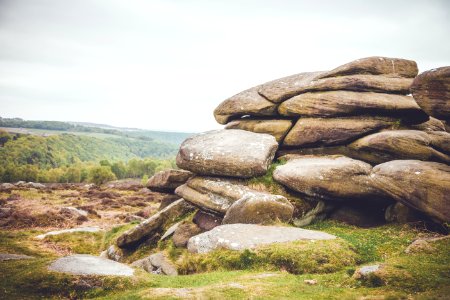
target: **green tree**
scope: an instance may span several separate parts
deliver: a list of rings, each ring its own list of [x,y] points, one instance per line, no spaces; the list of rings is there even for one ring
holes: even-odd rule
[[[112,172],[110,167],[105,166],[101,166],[99,167],[95,167],[90,170],[89,175],[89,181],[91,182],[99,185],[112,180],[116,180],[117,179],[114,173]]]
[[[122,179],[126,177],[127,171],[127,169],[124,163],[122,162],[116,162],[112,164],[111,169],[114,174],[115,174],[118,179]]]

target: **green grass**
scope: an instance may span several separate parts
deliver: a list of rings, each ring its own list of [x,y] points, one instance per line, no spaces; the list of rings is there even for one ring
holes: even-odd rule
[[[330,221],[310,225],[309,229],[318,229],[337,235],[340,239],[333,241],[288,243],[264,247],[254,251],[235,252],[222,250],[204,255],[187,255],[186,250],[174,248],[170,240],[159,244],[157,248],[146,249],[146,251],[166,251],[172,259],[180,264],[181,271],[188,266],[193,271],[202,271],[203,273],[171,277],[154,275],[138,269],[133,278],[71,276],[47,271],[47,265],[59,255],[42,246],[47,242],[33,239],[41,231],[0,231],[0,252],[32,255],[37,258],[30,260],[0,262],[0,299],[167,299],[176,299],[182,296],[204,299],[363,299],[446,299],[450,293],[450,239],[444,239],[433,243],[434,251],[430,253],[405,254],[404,250],[417,235],[424,233],[407,226],[389,225],[368,229],[363,229]],[[54,243],[67,246],[74,252],[102,249],[114,241],[117,236],[136,224],[129,224],[112,229],[103,236],[78,234],[57,238],[48,238]],[[370,281],[358,281],[351,277],[359,263],[368,264],[381,261],[386,267]],[[306,285],[304,279],[317,279],[317,285]],[[145,253],[142,247],[140,255]]]
[[[57,245],[58,247],[66,250],[72,253],[83,254],[87,254],[98,255],[102,250],[102,240],[105,233],[99,232],[90,233],[88,232],[75,232],[73,233],[66,233],[57,235],[47,236],[45,239],[46,242]]]

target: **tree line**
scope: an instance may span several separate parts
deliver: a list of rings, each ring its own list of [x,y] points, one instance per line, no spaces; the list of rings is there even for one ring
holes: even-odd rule
[[[38,182],[71,182],[75,183],[84,182],[102,183],[109,180],[128,178],[139,178],[151,176],[156,172],[163,169],[175,167],[174,156],[177,151],[173,147],[153,142],[133,141],[124,141],[113,139],[100,139],[92,137],[80,136],[68,134],[54,135],[46,137],[20,134],[10,134],[4,131],[0,131],[0,182],[15,182],[20,180]],[[145,157],[155,153],[158,157]]]

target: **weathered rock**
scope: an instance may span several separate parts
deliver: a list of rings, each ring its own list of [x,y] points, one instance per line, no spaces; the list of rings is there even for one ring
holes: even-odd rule
[[[295,125],[289,132],[284,140],[283,145],[285,146],[310,147],[325,146],[340,145],[345,144],[365,135],[393,125],[395,121],[391,119],[373,118],[300,118]]]
[[[259,87],[255,87],[239,93],[223,101],[214,111],[214,117],[219,124],[224,124],[228,123],[230,119],[236,118],[247,115],[256,116],[277,116],[277,105],[269,101],[260,95],[258,92]]]
[[[285,197],[279,195],[261,194],[254,195],[250,194],[234,202],[227,211],[223,220],[223,224],[233,224],[237,223],[252,224],[259,224],[266,225],[278,222],[289,222],[292,218],[294,207]]]
[[[265,83],[257,88],[258,93],[266,98],[272,102],[277,103],[283,102],[285,100],[292,97],[304,92],[307,87],[309,87],[312,81],[319,78],[325,72],[303,72],[305,73],[300,73],[278,79]]]
[[[356,270],[353,276],[353,278],[358,279],[366,279],[372,274],[378,271],[382,268],[382,265],[378,264],[374,264],[376,265],[371,265],[363,266]]]
[[[191,179],[184,185],[177,188],[176,193],[181,197],[204,210],[210,211],[217,214],[224,215],[233,203],[238,200],[243,198],[262,199],[278,199],[280,196],[254,190],[244,185],[242,181],[210,177],[195,177]]]
[[[161,192],[172,192],[179,186],[185,183],[189,178],[193,176],[191,172],[184,170],[169,169],[169,170],[160,171],[150,178],[147,184],[147,187],[154,191]]]
[[[99,227],[78,227],[80,228],[75,228],[62,230],[54,231],[47,232],[47,233],[36,236],[36,239],[43,239],[47,237],[48,236],[58,235],[61,234],[79,232],[84,232],[93,233],[101,231]]]
[[[322,156],[324,157],[304,156],[306,157],[291,159],[285,164],[277,167],[273,174],[273,178],[278,182],[296,191],[314,198],[334,201],[341,200],[360,199],[366,201],[377,198],[381,196],[380,192],[372,186],[369,177],[372,167],[367,163],[342,156]]]
[[[193,236],[197,235],[197,234],[201,233],[202,230],[194,223],[190,222],[181,223],[175,231],[172,239],[175,246],[178,247],[186,247],[189,239]]]
[[[33,259],[34,257],[26,255],[20,254],[2,253],[0,253],[0,263],[1,261],[16,260]]]
[[[240,119],[231,122],[226,125],[225,129],[239,129],[253,132],[258,133],[263,133],[273,135],[279,144],[286,135],[289,130],[292,126],[292,121],[283,119],[271,119],[273,120],[261,119],[257,120],[253,119]]]
[[[335,207],[335,205],[334,204],[323,201],[319,201],[314,209],[311,210],[302,216],[298,218],[293,220],[293,224],[298,227],[302,227],[316,222],[324,220],[328,215]]]
[[[118,262],[122,261],[124,254],[122,250],[123,249],[121,249],[115,245],[111,245],[106,251],[106,256],[107,258]]]
[[[161,210],[165,208],[172,203],[180,199],[181,198],[176,195],[172,194],[169,194],[163,193],[163,196],[161,200],[160,205],[158,209],[159,210]]]
[[[418,73],[418,68],[415,61],[403,59],[375,56],[358,59],[338,67],[328,72],[326,72],[320,77],[323,78],[360,74],[387,75],[391,77],[399,77],[414,78]]]
[[[321,72],[316,72],[312,73],[303,73],[287,77],[264,84],[259,88],[258,92],[272,102],[279,103],[298,95],[309,92],[342,91],[368,92],[401,94],[405,95],[410,93],[409,90],[413,80],[412,78],[394,77],[390,77],[379,75],[353,75],[325,78],[320,78],[325,74]]]
[[[96,275],[105,276],[109,275],[114,276],[133,276],[134,270],[128,266],[114,261],[90,255],[78,254],[79,255],[74,255],[60,258],[55,261],[47,268],[51,271],[66,273],[76,275]]]
[[[389,206],[388,206],[385,212],[385,220],[388,222],[394,222],[403,223],[414,222],[422,219],[422,217],[420,213],[416,210],[409,207],[399,202],[397,202],[393,204]]]
[[[327,240],[334,239],[337,237],[323,232],[290,227],[274,226],[264,226],[252,224],[230,224],[218,226],[211,230],[193,237],[188,241],[188,251],[195,253],[205,253],[222,248],[233,250],[241,250],[254,248],[260,245],[293,241],[300,240]]]
[[[450,166],[444,164],[433,162],[427,162],[415,160],[394,160],[375,166],[371,176],[374,185],[394,199],[410,207],[423,212],[439,221],[446,222],[450,222]]]
[[[414,81],[411,87],[412,93],[414,98],[421,108],[430,115],[439,119],[450,120],[450,67],[448,66],[427,71],[422,73],[414,79]]]
[[[0,190],[3,191],[10,190],[15,188],[15,185],[10,183],[1,183],[0,186]]]
[[[193,222],[200,228],[204,231],[208,231],[212,229],[217,226],[221,225],[222,224],[222,220],[223,218],[215,214],[209,213],[202,210],[198,210],[194,216],[193,218]]]
[[[149,257],[149,260],[152,266],[158,269],[160,269],[163,274],[171,276],[175,276],[179,274],[178,273],[176,267],[167,259],[163,253],[155,253]]]
[[[168,228],[160,239],[160,240],[164,240],[173,235],[175,231],[182,223],[182,221],[181,221],[174,224]]]
[[[436,237],[425,237],[419,238],[414,241],[405,249],[405,253],[409,254],[416,253],[432,253],[438,250],[432,245],[439,241],[450,238],[448,237],[450,236],[438,236]]]
[[[175,221],[175,219],[193,210],[193,207],[183,199],[179,199],[154,215],[148,219],[139,224],[135,227],[129,230],[124,233],[118,238],[116,243],[119,247],[123,248],[129,246],[147,238],[151,238],[160,233],[164,228],[166,226]]]
[[[352,153],[351,156],[375,164],[398,159],[415,159],[442,162],[450,163],[450,157],[446,154],[434,149],[432,139],[429,134],[421,131],[411,130],[392,130],[372,134],[359,139],[347,146]],[[437,138],[434,143],[438,143]]]
[[[450,155],[450,133],[443,131],[429,131],[431,132],[427,132],[427,133],[430,138],[432,147],[443,153],[447,154],[445,155]]]
[[[330,91],[326,92],[306,93],[291,98],[280,105],[278,109],[281,115],[288,116],[321,117],[333,117],[352,116],[369,115],[395,117],[403,120],[409,123],[422,123],[428,120],[429,118],[416,103],[413,98],[409,96],[366,92],[338,91]]]
[[[132,268],[133,267],[141,268],[150,273],[157,274],[161,274],[165,275],[174,276],[178,275],[176,267],[167,259],[163,253],[159,252],[151,255],[148,257],[136,261],[131,264]]]
[[[178,167],[203,175],[214,175],[246,178],[265,174],[277,150],[278,144],[273,136],[266,134],[255,133],[242,130],[231,129],[225,130],[212,131],[197,135],[187,139],[182,144],[178,153],[176,160]]]
[[[427,121],[423,123],[410,125],[406,128],[404,129],[410,129],[423,131],[427,132],[440,131],[446,131],[445,125],[442,121],[432,117],[429,117],[431,118]]]
[[[78,209],[74,207],[63,207],[59,210],[63,213],[66,213],[72,215],[76,217],[86,217],[88,216],[88,212],[84,210]]]

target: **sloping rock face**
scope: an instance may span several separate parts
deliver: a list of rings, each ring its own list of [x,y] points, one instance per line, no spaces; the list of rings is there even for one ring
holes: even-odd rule
[[[337,237],[323,232],[290,227],[276,226],[265,226],[250,224],[230,224],[216,227],[210,231],[200,234],[189,239],[188,246],[188,250],[193,253],[206,253],[218,249],[242,250],[255,248],[260,245],[265,245],[275,243],[287,242],[301,240],[327,240],[334,239]]]
[[[179,217],[184,215],[189,212],[193,210],[193,207],[183,199],[179,199],[165,208],[141,223],[134,228],[131,229],[122,234],[116,241],[117,246],[124,248],[128,246],[132,245],[144,239],[152,238],[155,234],[163,232],[164,227],[173,222]]]
[[[202,175],[212,175],[236,177],[246,178],[263,175],[265,174],[277,150],[278,144],[273,136],[265,134],[254,133],[242,130],[231,129],[229,130],[222,130],[203,133],[187,139],[181,146],[176,159],[178,167]]]
[[[384,163],[373,168],[372,179],[375,185],[396,200],[408,206],[423,212],[442,222],[450,222],[450,166],[439,163],[414,160],[397,160]]]
[[[161,171],[156,174],[150,178],[147,184],[147,187],[154,191],[161,192],[172,192],[179,186],[185,183],[189,178],[193,176],[191,172],[184,170],[179,170],[172,169],[168,170]]]
[[[423,110],[430,115],[436,118],[449,121],[450,119],[450,67],[448,66],[426,71],[415,78],[411,88],[412,93],[414,98]]]

